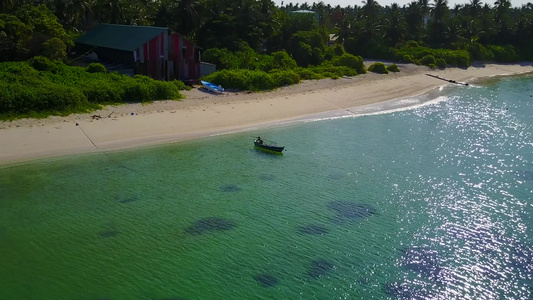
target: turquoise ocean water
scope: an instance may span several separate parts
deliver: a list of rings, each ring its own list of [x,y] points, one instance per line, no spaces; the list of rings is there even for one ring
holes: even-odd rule
[[[533,76],[494,79],[466,87],[451,87],[417,98],[427,104],[387,113],[304,122],[150,148],[42,160],[24,164],[0,167],[0,299],[531,299],[533,295],[533,103]],[[265,154],[252,149],[252,136],[258,135],[287,147],[283,156]]]

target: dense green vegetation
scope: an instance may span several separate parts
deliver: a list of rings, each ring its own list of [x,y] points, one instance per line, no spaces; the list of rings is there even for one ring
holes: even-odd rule
[[[103,65],[95,64],[87,68],[69,66],[57,61],[53,62],[46,58],[38,56],[26,62],[8,62],[0,63],[0,119],[5,120],[23,117],[43,117],[51,114],[58,115],[65,115],[78,112],[85,112],[99,108],[103,104],[112,104],[130,102],[142,102],[167,99],[179,99],[183,96],[179,92],[186,88],[182,81],[165,82],[154,80],[145,76],[130,77],[116,73],[107,73]],[[91,70],[100,70],[103,68],[104,72],[91,72]]]
[[[326,5],[322,2],[307,3],[277,7],[272,0],[158,0],[148,1],[126,0],[43,0],[38,2],[27,0],[3,0],[0,4],[0,61],[26,61],[37,55],[68,63],[75,58],[67,56],[73,49],[75,38],[100,23],[159,26],[164,26],[183,35],[203,48],[202,60],[216,64],[220,72],[205,78],[226,87],[253,90],[264,90],[298,82],[303,79],[335,78],[366,73],[361,57],[425,65],[431,68],[468,67],[472,61],[514,62],[524,60],[533,60],[533,3],[513,8],[509,0],[498,0],[492,4],[474,0],[466,4],[449,7],[446,0],[415,0],[404,6],[397,5],[381,6],[376,0],[365,0],[359,5],[345,7]],[[61,71],[69,68],[56,62],[51,70],[39,70],[38,60],[26,63],[1,65],[2,79],[15,76],[17,72],[28,73],[30,79],[0,82],[2,96],[0,114],[28,113],[38,109],[62,112],[90,108],[96,103],[126,100],[125,95],[131,95],[131,101],[145,101],[159,98],[165,93],[152,91],[170,88],[140,77],[128,81],[115,74],[108,74],[98,65],[83,71],[82,77],[103,87],[90,89],[91,84],[79,78],[75,82],[85,82],[76,88],[69,80],[54,79],[63,76],[70,79],[74,71]],[[51,92],[72,97],[73,101],[48,99]],[[311,10],[316,13],[293,13],[297,10]],[[20,87],[31,82],[33,86],[24,91]]]
[[[384,64],[380,62],[376,62],[369,66],[368,70],[371,72],[383,74],[388,74],[389,72],[387,68]]]
[[[401,48],[409,41],[416,41],[418,45],[434,49],[467,50],[471,60],[494,60],[503,62],[533,59],[533,4],[529,3],[520,7],[511,7],[510,0],[498,0],[492,4],[474,0],[466,4],[449,7],[446,0],[417,0],[403,6],[396,5],[382,6],[375,0],[364,0],[361,6],[357,5],[345,7],[326,5],[322,2],[307,3],[277,7],[271,0],[156,0],[152,1],[118,0],[105,1],[101,0],[42,0],[37,7],[32,0],[5,0],[0,3],[0,41],[0,60],[21,60],[37,55],[62,57],[62,48],[54,53],[52,45],[65,45],[67,52],[72,46],[72,37],[81,34],[99,23],[160,26],[165,26],[184,35],[205,49],[215,48],[239,51],[244,43],[255,51],[264,54],[285,50],[300,66],[317,65],[328,59],[329,34],[334,34],[337,44],[343,45],[348,53],[358,56],[373,58],[396,59],[396,53],[390,48]],[[294,10],[313,10],[316,14],[293,14]],[[454,63],[446,61],[447,65],[454,67]]]
[[[216,64],[221,70],[205,77],[204,79],[227,88],[252,91],[269,90],[279,87],[298,83],[303,79],[320,79],[328,77],[334,79],[344,76],[353,76],[366,73],[365,66],[361,57],[346,53],[341,45],[324,50],[329,54],[321,58],[321,63],[317,65],[307,64],[307,68],[301,67],[286,51],[277,51],[270,55],[258,53],[245,44],[242,48],[234,52],[227,49],[212,48],[205,51],[203,59]]]
[[[387,65],[387,70],[390,72],[400,72],[399,68],[398,67],[396,64],[392,64],[388,66]]]

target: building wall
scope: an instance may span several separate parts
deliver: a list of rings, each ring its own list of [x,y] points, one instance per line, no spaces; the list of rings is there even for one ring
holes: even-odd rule
[[[137,63],[139,72],[147,75],[156,79],[165,80],[170,80],[179,79],[184,81],[199,78],[200,74],[199,50],[194,44],[175,33],[166,34],[162,34],[149,41],[141,47],[135,51],[137,56]]]
[[[216,65],[214,64],[202,62],[200,64],[200,77],[206,76],[212,73],[216,72]]]
[[[183,80],[197,79],[199,76],[199,58],[197,53],[199,50],[194,44],[175,33],[171,33],[169,39],[169,47],[168,58],[169,64],[173,65],[174,73],[175,78]]]

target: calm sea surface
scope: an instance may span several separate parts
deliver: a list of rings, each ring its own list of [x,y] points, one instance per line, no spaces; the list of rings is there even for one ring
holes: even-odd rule
[[[533,76],[492,80],[472,86],[449,88],[420,99],[440,99],[412,109],[381,114],[307,122],[151,148],[59,158],[0,168],[0,299],[414,299],[531,299],[533,295],[533,102]],[[252,135],[287,146],[284,156],[268,155],[252,149]]]

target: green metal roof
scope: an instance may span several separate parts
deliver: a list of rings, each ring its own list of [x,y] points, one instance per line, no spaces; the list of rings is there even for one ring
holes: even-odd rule
[[[127,51],[133,51],[141,46],[161,33],[168,31],[168,28],[160,27],[137,26],[106,24],[100,24],[98,27],[88,32],[76,40],[76,43],[84,44],[98,47],[102,47]]]

